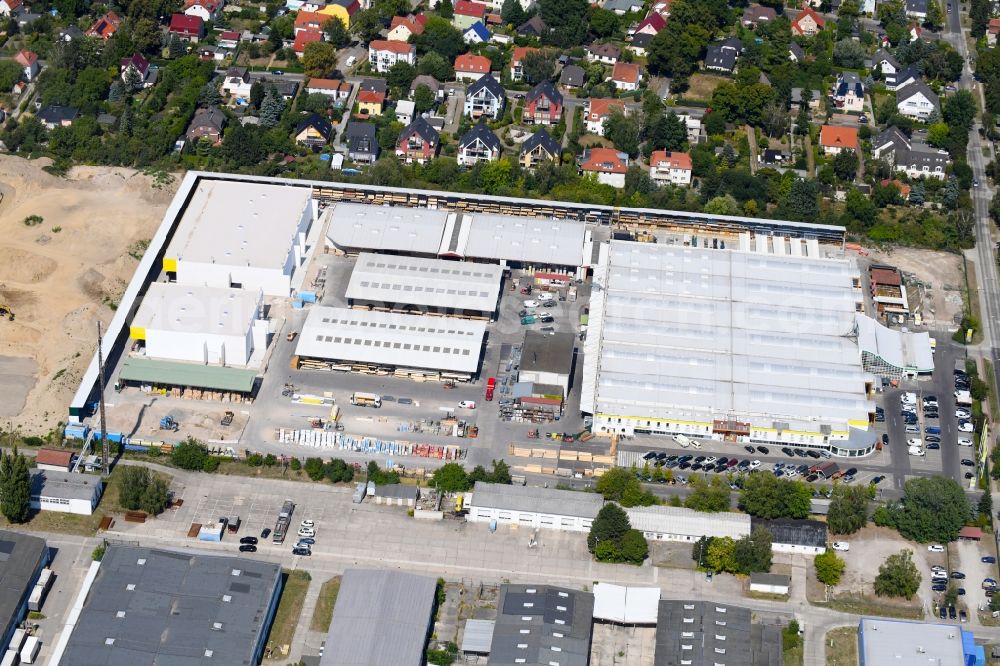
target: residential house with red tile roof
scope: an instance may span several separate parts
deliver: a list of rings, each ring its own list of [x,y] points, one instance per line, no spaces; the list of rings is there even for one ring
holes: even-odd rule
[[[650,13],[644,20],[639,23],[633,31],[630,31],[632,35],[642,34],[657,35],[666,25],[666,20],[662,15],[655,13]]]
[[[351,84],[345,80],[320,78],[310,78],[305,88],[307,94],[323,94],[329,96],[335,101],[345,101],[349,98],[352,88]]]
[[[613,110],[617,109],[622,113],[627,115],[627,109],[623,101],[619,99],[596,98],[588,101],[585,108],[584,118],[586,122],[586,131],[591,134],[604,135],[604,123],[610,116]]]
[[[691,156],[687,153],[659,150],[652,153],[649,160],[650,168],[650,178],[658,184],[691,185],[693,169]]]
[[[477,80],[485,74],[490,72],[491,68],[491,60],[484,56],[468,54],[459,55],[455,60],[453,67],[456,73],[456,79],[460,81],[465,80]]]
[[[315,12],[299,11],[295,17],[294,26],[294,32],[296,35],[301,32],[306,30],[321,31],[324,23],[330,20],[331,17]]]
[[[628,154],[612,148],[593,147],[585,150],[579,161],[579,166],[581,173],[588,173],[596,175],[597,181],[621,189],[625,184],[625,175],[628,169],[629,161]]]
[[[191,16],[184,14],[172,14],[169,28],[169,32],[178,36],[181,38],[196,42],[204,36],[204,22],[199,16]]]
[[[23,68],[23,74],[26,81],[33,81],[40,71],[40,67],[37,54],[31,51],[25,50],[20,50],[15,57],[15,61]]]
[[[642,76],[642,71],[638,64],[619,62],[614,65],[611,77],[616,89],[626,91],[634,91],[638,89]]]
[[[538,51],[539,49],[532,47],[515,47],[511,59],[510,68],[511,80],[520,82],[523,78],[523,60],[529,53]]]
[[[390,41],[396,41],[407,42],[411,36],[419,35],[423,33],[427,21],[427,17],[424,13],[414,16],[393,16],[387,38]]]
[[[323,41],[323,33],[318,30],[304,30],[296,33],[292,48],[294,52],[300,56],[304,53],[306,45],[310,43]]]
[[[121,24],[122,20],[114,11],[109,11],[94,22],[90,28],[86,31],[85,35],[91,37],[98,37],[104,40],[110,39],[115,33]]]
[[[369,45],[369,62],[373,71],[387,72],[398,62],[406,62],[412,65],[416,65],[416,49],[414,45],[398,41],[380,40],[373,40]]]
[[[468,28],[477,21],[486,22],[486,16],[489,6],[484,4],[467,0],[457,0],[454,4],[454,14],[452,20],[453,25],[460,30],[463,31]]]
[[[0,0],[0,16],[10,17],[10,16],[19,14],[23,9],[23,0]]]
[[[822,16],[811,7],[805,7],[791,23],[792,33],[802,36],[811,36],[823,29],[825,22]]]
[[[184,7],[184,14],[192,16],[197,16],[206,22],[216,20],[220,15],[224,4],[224,0],[186,0]]]
[[[858,131],[856,127],[835,126],[831,125],[823,125],[821,129],[819,140],[819,144],[820,148],[824,153],[834,155],[838,154],[844,150],[853,150],[857,152],[859,148]]]

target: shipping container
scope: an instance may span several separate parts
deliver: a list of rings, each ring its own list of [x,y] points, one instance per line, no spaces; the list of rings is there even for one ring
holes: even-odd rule
[[[39,612],[41,610],[44,600],[46,589],[36,584],[29,595],[28,606],[29,611]]]
[[[9,649],[19,653],[27,636],[27,632],[23,629],[19,628],[15,630],[8,648]]]
[[[366,484],[362,482],[357,484],[356,490],[353,497],[353,503],[360,503],[364,500],[366,493],[367,488]]]
[[[51,569],[47,568],[43,568],[41,572],[38,580],[36,584],[44,587],[48,588],[52,581],[53,573]]]
[[[89,427],[81,424],[73,424],[65,426],[64,433],[65,437],[71,439],[85,439],[89,433]]]
[[[19,662],[19,652],[12,649],[8,649],[0,660],[0,666],[16,666]]]
[[[32,664],[36,662],[41,646],[41,642],[38,637],[30,635],[21,650],[20,655],[21,662],[27,664]]]
[[[317,300],[317,296],[315,292],[309,291],[299,291],[297,295],[299,299],[305,303],[315,303]]]

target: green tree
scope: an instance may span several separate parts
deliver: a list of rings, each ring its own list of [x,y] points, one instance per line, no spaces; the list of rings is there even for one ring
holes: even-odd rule
[[[333,17],[325,22],[322,27],[328,42],[336,49],[341,49],[347,46],[350,41],[350,32],[339,17]]]
[[[546,36],[546,40],[555,45],[564,48],[582,45],[588,29],[587,18],[589,6],[586,0],[541,0],[538,4],[540,16],[551,31]]]
[[[598,479],[595,489],[607,500],[617,502],[626,507],[653,505],[656,501],[655,496],[650,492],[643,490],[635,474],[623,468],[612,468]]]
[[[626,115],[616,108],[610,114],[604,123],[604,136],[611,141],[617,149],[628,154],[632,157],[637,156],[639,151],[641,128],[641,122],[635,113]]]
[[[249,96],[250,106],[257,111],[260,107],[266,94],[266,87],[258,80],[251,85]]]
[[[664,150],[672,152],[682,150],[687,141],[687,129],[685,124],[673,110],[665,114],[660,113],[652,122],[648,131],[647,145],[650,153],[654,150]]]
[[[708,201],[703,208],[704,212],[714,215],[735,215],[739,213],[739,205],[735,198],[728,194],[721,196],[717,196]]]
[[[984,36],[990,19],[992,14],[992,9],[990,0],[972,0],[969,9],[969,17],[971,24],[970,31],[972,36],[978,39]]]
[[[413,97],[414,105],[414,109],[417,114],[420,114],[430,110],[436,105],[436,99],[434,93],[428,86],[421,84],[414,91]]]
[[[867,522],[869,497],[868,488],[864,486],[853,486],[841,484],[834,487],[832,498],[827,517],[828,527],[833,534],[853,534],[865,526]]]
[[[738,569],[735,557],[736,549],[736,541],[729,537],[716,537],[709,540],[703,560],[706,567],[711,570],[717,572],[734,572]]]
[[[204,445],[198,441],[190,437],[176,446],[175,446],[171,454],[171,459],[174,465],[182,469],[189,470],[202,470],[208,456],[208,452]]]
[[[753,530],[751,534],[736,541],[733,556],[735,567],[735,572],[746,575],[756,572],[766,572],[770,570],[772,558],[772,534],[767,530],[759,527]]]
[[[417,74],[416,68],[412,65],[404,61],[399,61],[389,69],[386,76],[387,84],[392,88],[402,91],[409,91],[411,85]]]
[[[0,511],[8,521],[19,524],[27,521],[30,514],[30,501],[31,489],[29,468],[23,454],[18,452],[16,445],[11,454],[3,453],[2,455],[6,460],[6,464],[0,463]]]
[[[845,562],[837,556],[835,552],[831,550],[827,550],[826,552],[816,556],[814,559],[814,564],[817,579],[826,586],[834,586],[839,583],[846,567]]]
[[[432,477],[432,486],[438,490],[444,492],[461,492],[469,489],[469,483],[467,474],[464,468],[458,463],[447,463],[435,471]]]
[[[779,205],[780,216],[790,220],[803,221],[814,220],[820,212],[817,199],[818,191],[814,180],[797,179],[793,183],[787,196]]]
[[[437,7],[437,12],[441,18],[451,20],[454,15],[454,8],[451,0],[440,0]]]
[[[834,157],[832,164],[835,173],[839,179],[845,182],[852,182],[856,176],[859,165],[859,158],[854,150],[843,150]]]
[[[467,47],[461,32],[448,21],[438,16],[430,16],[427,21],[423,32],[412,39],[421,55],[432,52],[436,53],[449,62],[453,61],[457,55],[464,53]]]
[[[350,31],[357,36],[362,42],[369,42],[374,39],[377,39],[382,28],[381,20],[376,11],[370,9],[357,12],[351,19]]]
[[[990,491],[986,491],[981,496],[977,506],[977,511],[980,516],[984,516],[992,522],[992,500]]]
[[[439,81],[447,81],[453,79],[455,74],[452,65],[441,54],[431,51],[419,59],[417,68],[419,74],[429,75]]]
[[[501,19],[504,24],[512,25],[516,27],[521,25],[526,19],[524,11],[519,0],[504,0],[501,9]]]
[[[302,63],[306,76],[313,77],[324,77],[337,67],[337,55],[336,50],[332,44],[321,41],[306,43],[302,56]],[[330,22],[339,23],[339,19]]]
[[[897,553],[889,556],[879,568],[879,572],[874,582],[875,593],[879,596],[893,596],[908,599],[912,598],[919,588],[922,578],[916,566],[912,560],[912,551],[907,548]]]
[[[685,499],[684,506],[697,511],[708,512],[722,512],[730,510],[730,489],[723,478],[717,475],[712,477],[708,482],[699,477],[695,477],[689,482],[694,491]]]
[[[833,58],[834,64],[844,68],[855,69],[863,65],[865,57],[865,51],[862,45],[849,37],[845,37],[837,42],[833,49]]]
[[[284,100],[273,85],[266,92],[260,107],[260,126],[267,128],[275,127],[280,122],[284,109]]]
[[[811,490],[808,485],[801,481],[776,477],[770,474],[759,474],[752,474],[745,480],[740,499],[740,503],[743,509],[752,516],[766,519],[785,518],[801,519],[808,516],[811,506]]]
[[[956,539],[959,531],[970,515],[969,503],[960,484],[953,479],[937,476],[909,479],[904,486],[903,508],[895,517],[896,529],[906,538],[922,543],[930,542],[947,543]]]
[[[599,544],[605,542],[617,545],[631,528],[627,515],[621,507],[614,503],[609,502],[602,507],[593,521],[587,538],[588,548],[591,553],[595,553]]]
[[[647,558],[649,549],[647,541],[642,532],[636,529],[629,529],[621,539],[619,550],[622,561],[632,564],[639,565]]]
[[[237,166],[251,166],[259,164],[266,158],[267,151],[257,128],[251,125],[243,125],[237,123],[228,130],[224,136],[222,146],[222,153],[228,162]]]
[[[303,469],[312,481],[318,481],[324,478],[325,474],[325,468],[323,460],[317,457],[311,457],[306,459]]]
[[[945,15],[941,7],[939,0],[929,0],[927,8],[927,16],[925,23],[936,30],[940,30],[944,25],[945,19]]]
[[[551,78],[555,74],[556,61],[555,54],[547,50],[540,50],[538,51],[530,51],[524,56],[522,65],[523,69],[524,78],[526,82],[533,85]]]
[[[354,469],[343,460],[339,459],[332,459],[328,464],[324,465],[323,472],[327,479],[334,483],[344,483],[352,481],[354,477]]]
[[[596,38],[606,38],[614,36],[619,27],[620,17],[612,11],[598,7],[591,10],[589,25],[590,31]]]

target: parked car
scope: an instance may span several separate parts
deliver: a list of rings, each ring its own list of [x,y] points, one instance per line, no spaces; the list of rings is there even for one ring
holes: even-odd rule
[[[535,308],[539,306],[539,302],[535,300],[529,300],[531,299],[524,301],[524,307],[529,308]]]
[[[259,540],[255,537],[247,536],[240,539],[240,544],[251,545],[257,545]]]
[[[260,535],[260,539],[265,539],[269,537],[272,531],[268,528],[264,528],[266,529],[263,529]]]
[[[969,459],[962,459],[961,461],[961,465],[964,466],[971,467],[975,466],[975,462],[973,460]]]
[[[769,455],[769,449],[765,446],[758,446],[757,449],[759,453],[765,455]]]
[[[964,580],[966,577],[964,573],[960,571],[953,571],[950,575],[951,578],[957,580]]]
[[[239,551],[242,552],[252,553],[257,551],[257,546],[250,544],[241,544],[239,547]]]
[[[850,550],[850,544],[847,542],[843,542],[837,541],[832,543],[833,550],[838,551],[845,552]]]
[[[291,550],[294,555],[305,556],[311,556],[311,549],[307,547],[295,547]]]
[[[970,438],[958,438],[957,442],[959,446],[970,447],[974,444]]]
[[[476,402],[469,400],[463,400],[458,403],[458,407],[460,408],[473,410],[476,409]]]
[[[969,421],[960,421],[958,425],[958,430],[961,432],[969,433],[974,431],[974,425]]]
[[[981,563],[996,564],[997,561],[995,556],[984,556],[981,559]]]

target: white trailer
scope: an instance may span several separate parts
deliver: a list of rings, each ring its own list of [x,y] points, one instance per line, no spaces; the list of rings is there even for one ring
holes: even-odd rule
[[[41,642],[37,636],[29,636],[21,650],[20,654],[21,662],[27,664],[33,664],[36,660],[41,647]]]
[[[19,652],[12,649],[8,649],[0,660],[0,666],[17,666],[19,657]]]

